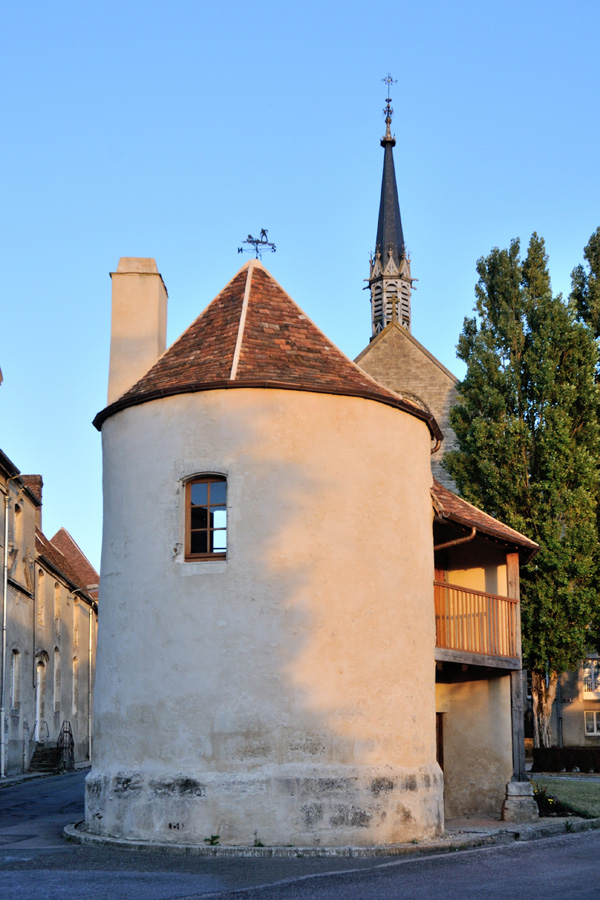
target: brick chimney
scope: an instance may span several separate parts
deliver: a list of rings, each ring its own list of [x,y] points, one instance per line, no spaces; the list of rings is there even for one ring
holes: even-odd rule
[[[112,317],[108,396],[108,405],[116,400],[149,370],[166,348],[167,290],[153,258],[130,258],[124,257],[119,260],[117,271],[112,273]]]
[[[41,475],[37,474],[31,475],[21,475],[20,479],[24,486],[28,489],[35,499],[36,505],[36,527],[41,530],[42,528],[42,505],[43,479]]]

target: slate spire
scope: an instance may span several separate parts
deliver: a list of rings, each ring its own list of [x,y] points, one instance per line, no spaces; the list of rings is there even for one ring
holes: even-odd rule
[[[396,139],[391,132],[393,109],[391,105],[390,88],[394,81],[389,74],[383,81],[389,87],[384,111],[386,131],[380,145],[384,148],[384,161],[375,254],[371,261],[369,282],[372,308],[372,332],[374,337],[391,322],[396,322],[410,331],[410,306],[412,283],[409,260],[406,251],[401,219],[393,154]]]
[[[388,97],[385,111],[386,133],[380,142],[384,150],[384,161],[376,243],[376,251],[381,253],[384,268],[391,255],[397,267],[405,254],[403,234],[394,164],[393,151],[396,141],[390,130],[393,111],[390,105],[392,99]]]

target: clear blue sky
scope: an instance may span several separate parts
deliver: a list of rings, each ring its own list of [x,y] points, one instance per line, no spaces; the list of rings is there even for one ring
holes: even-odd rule
[[[4,129],[0,150],[3,177],[0,246],[3,275],[0,410],[0,446],[23,472],[44,475],[44,530],[48,536],[64,525],[98,567],[101,538],[101,440],[91,421],[106,400],[110,319],[110,277],[121,256],[154,256],[169,290],[169,343],[180,334],[244,262],[236,249],[245,236],[266,227],[278,251],[263,262],[308,314],[352,358],[369,342],[369,296],[362,290],[375,237],[381,173],[385,76],[388,71],[399,81],[393,88],[395,155],[404,231],[419,289],[413,296],[413,334],[461,377],[454,350],[464,316],[472,313],[476,259],[517,236],[526,244],[533,230],[545,236],[555,291],[568,291],[570,273],[600,220],[598,43],[600,4],[595,0],[528,2],[329,2],[275,3],[114,0],[48,3],[40,1],[4,4],[2,69]]]

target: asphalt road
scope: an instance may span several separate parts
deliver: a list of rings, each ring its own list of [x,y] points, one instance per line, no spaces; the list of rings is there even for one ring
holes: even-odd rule
[[[424,858],[359,860],[341,859],[213,859],[156,852],[143,853],[65,843],[62,835],[63,825],[83,818],[83,771],[0,788],[0,899],[18,900],[68,898],[72,900],[159,900],[205,898],[240,900],[389,900],[505,900],[515,898],[530,900],[600,900],[600,832],[592,832]]]

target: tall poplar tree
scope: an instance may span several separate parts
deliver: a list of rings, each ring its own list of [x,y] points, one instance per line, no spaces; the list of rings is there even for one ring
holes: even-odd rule
[[[600,459],[598,388],[594,379],[597,354],[594,336],[586,324],[577,320],[575,306],[552,294],[543,239],[533,233],[525,260],[521,259],[518,239],[505,250],[494,249],[477,263],[476,316],[465,319],[457,354],[467,365],[467,373],[459,388],[459,401],[451,413],[451,423],[457,435],[459,449],[446,455],[445,464],[464,497],[540,544],[538,556],[521,570],[521,599],[524,665],[532,671],[535,746],[548,746],[551,708],[560,672],[577,667],[589,648],[592,625],[600,607],[597,597],[598,533],[596,516]]]
[[[576,307],[579,318],[590,326],[594,333],[596,338],[600,338],[600,226],[592,235],[584,250],[584,258],[588,266],[580,264],[572,271],[572,289],[571,298]]]

